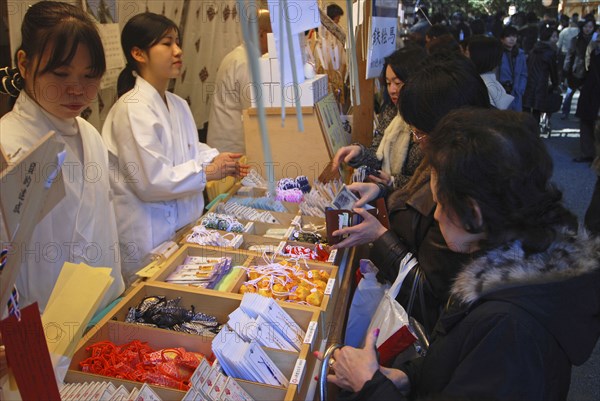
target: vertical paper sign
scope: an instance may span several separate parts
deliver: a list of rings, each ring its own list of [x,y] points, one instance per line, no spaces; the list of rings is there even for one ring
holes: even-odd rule
[[[367,63],[366,73],[367,79],[379,77],[383,69],[384,58],[392,53],[396,48],[396,32],[398,20],[398,0],[372,0],[372,15],[369,32],[370,36],[368,44]]]
[[[31,305],[21,309],[21,318],[19,322],[16,317],[11,316],[0,322],[0,330],[6,349],[7,361],[15,377],[22,400],[53,400],[60,401],[60,395],[52,366],[41,320],[37,303]]]
[[[377,17],[372,17],[371,24],[371,31],[368,52],[366,75],[366,79],[379,77],[382,72],[385,58],[396,50],[396,36],[397,18]]]

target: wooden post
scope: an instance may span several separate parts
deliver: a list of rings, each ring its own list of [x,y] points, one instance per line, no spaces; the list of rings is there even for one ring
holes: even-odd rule
[[[360,94],[360,106],[354,106],[352,134],[352,143],[358,142],[366,146],[370,146],[372,140],[373,128],[374,102],[374,84],[372,80],[365,79],[366,75],[367,61],[362,57],[363,51],[365,54],[369,43],[364,43],[363,38],[369,38],[368,32],[365,36],[364,30],[368,29],[369,23],[372,13],[372,0],[366,0],[366,8],[363,23],[359,28],[356,38],[356,47]]]

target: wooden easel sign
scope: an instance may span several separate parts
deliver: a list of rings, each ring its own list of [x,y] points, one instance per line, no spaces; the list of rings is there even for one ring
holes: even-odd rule
[[[315,103],[315,107],[323,135],[325,138],[330,157],[333,158],[338,150],[342,147],[350,144],[351,136],[344,130],[340,115],[340,110],[337,102],[331,92],[326,97]]]
[[[0,211],[3,223],[0,228],[4,230],[4,238],[8,238],[8,244],[1,244],[9,247],[8,257],[4,268],[0,275],[0,307],[2,311],[6,305],[20,269],[24,249],[29,241],[33,230],[41,218],[64,197],[65,192],[60,173],[60,163],[59,156],[64,149],[64,144],[57,141],[55,132],[51,131],[47,134],[27,153],[14,163],[2,152],[0,179]]]

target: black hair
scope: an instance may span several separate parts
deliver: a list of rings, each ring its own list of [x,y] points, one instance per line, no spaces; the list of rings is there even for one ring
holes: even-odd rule
[[[476,68],[479,74],[485,73],[494,70],[501,62],[503,51],[502,43],[496,38],[483,35],[475,35],[469,38],[468,46],[469,56]]]
[[[491,109],[485,110],[468,108],[453,111],[444,117],[436,128],[435,132],[425,145],[425,153],[437,177],[437,201],[458,218],[461,226],[467,227],[470,233],[486,232],[486,238],[480,245],[484,248],[494,248],[519,239],[527,253],[537,253],[545,250],[556,238],[557,228],[566,226],[572,229],[577,228],[577,219],[561,204],[562,194],[550,183],[553,168],[552,160],[539,136],[539,127],[531,116],[524,113]],[[483,222],[481,225],[472,210],[473,200],[479,206]]]
[[[17,52],[24,51],[29,63],[36,63],[33,68],[29,65],[34,81],[37,76],[54,70],[60,67],[71,63],[80,44],[85,45],[90,53],[91,63],[90,76],[95,77],[101,77],[106,69],[105,55],[101,39],[95,24],[88,15],[82,9],[67,3],[51,1],[43,1],[30,6],[25,14],[21,28],[22,43]],[[41,56],[47,49],[51,49],[49,58],[44,66],[40,66]]]
[[[132,89],[135,85],[135,80],[134,71],[139,73],[137,61],[133,58],[132,51],[136,47],[142,50],[146,51],[159,42],[162,37],[168,32],[173,30],[180,34],[178,26],[173,21],[162,15],[149,12],[145,12],[134,16],[127,22],[123,29],[121,36],[121,44],[127,63],[125,69],[119,74],[117,85],[117,92],[119,97]]]
[[[511,36],[518,36],[518,30],[514,26],[508,25],[503,27],[500,37],[502,39]]]
[[[430,26],[426,33],[426,36],[432,38],[436,38],[451,33],[448,27],[447,26],[440,23]]]
[[[384,103],[391,103],[387,90],[386,79],[386,72],[388,65],[392,70],[397,78],[404,82],[408,80],[412,73],[416,71],[418,67],[426,57],[426,52],[421,46],[407,46],[392,53],[384,59],[384,64],[381,76],[381,82],[385,89],[384,92]]]
[[[554,32],[558,32],[557,28],[549,24],[546,24],[540,28],[539,35],[539,40],[542,41],[546,41],[550,40],[551,37]]]
[[[470,106],[486,108],[490,106],[487,87],[477,72],[472,62],[464,56],[453,53],[437,53],[429,56],[424,60],[421,66],[405,83],[400,92],[399,106],[402,117],[410,125],[426,133],[430,134],[441,118],[454,109],[466,106]]]
[[[326,9],[326,13],[329,18],[333,20],[335,18],[339,16],[340,17],[344,15],[344,11],[343,10],[339,5],[335,4],[329,4]]]
[[[448,33],[437,37],[432,39],[426,43],[425,47],[428,53],[429,54],[442,53],[447,52],[454,53],[462,55],[462,50],[461,46],[452,34]]]
[[[484,20],[480,19],[476,19],[472,21],[471,21],[469,25],[470,25],[472,35],[482,35],[486,33]]]

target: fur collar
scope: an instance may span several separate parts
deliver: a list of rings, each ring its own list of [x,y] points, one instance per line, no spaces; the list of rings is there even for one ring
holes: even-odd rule
[[[391,175],[396,175],[400,174],[408,153],[408,149],[410,141],[410,132],[408,126],[398,113],[387,127],[382,138],[376,153],[378,160],[382,161],[382,170]]]
[[[454,296],[464,303],[471,304],[483,295],[499,289],[526,284],[531,284],[555,281],[581,275],[600,268],[600,237],[589,237],[586,232],[582,232],[578,235],[569,235],[563,232],[555,242],[544,252],[538,254],[526,256],[519,241],[498,249],[493,250],[476,259],[465,267],[457,277],[451,291]]]

